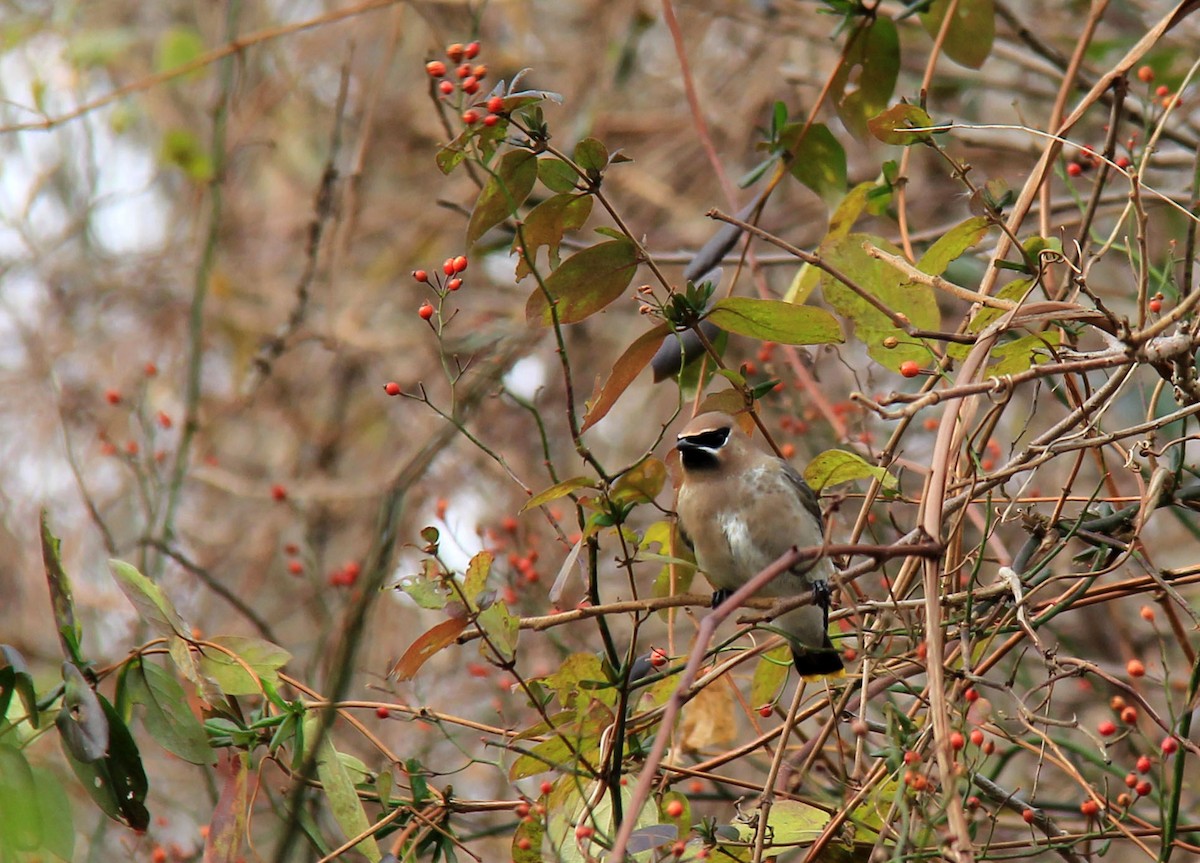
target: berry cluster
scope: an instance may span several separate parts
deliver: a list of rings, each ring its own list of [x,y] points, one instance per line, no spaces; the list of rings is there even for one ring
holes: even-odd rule
[[[428,300],[423,301],[417,310],[418,316],[425,321],[439,333],[446,320],[442,316],[442,306],[448,295],[461,289],[464,283],[463,273],[468,269],[469,261],[465,254],[446,259],[443,263],[440,274],[420,269],[414,270],[411,275],[416,283],[429,285],[435,293],[437,304]],[[389,381],[383,386],[386,394],[394,397],[403,394],[400,385],[394,381]]]
[[[427,63],[425,68],[428,75],[436,81],[436,90],[444,100],[457,96],[456,103],[462,111],[461,116],[464,123],[469,126],[479,122],[488,127],[496,126],[504,112],[504,100],[498,95],[492,96],[481,104],[467,105],[471,98],[477,95],[488,72],[486,64],[471,64],[480,52],[480,42],[471,42],[465,45],[454,43],[446,47],[446,57],[449,62],[434,60]]]

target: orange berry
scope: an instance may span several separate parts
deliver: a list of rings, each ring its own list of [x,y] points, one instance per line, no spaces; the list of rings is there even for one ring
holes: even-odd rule
[[[453,43],[446,47],[446,55],[453,63],[459,63],[463,58],[465,54],[465,47],[460,43]]]
[[[1152,784],[1148,781],[1142,781],[1136,786],[1135,791],[1139,796],[1146,796],[1150,794],[1152,790]]]
[[[298,560],[290,560],[287,565],[287,569],[289,573],[295,576],[301,575],[304,570],[303,564]]]
[[[973,745],[980,746],[984,742],[985,736],[981,729],[976,728],[971,731],[970,735],[970,739]]]
[[[1138,717],[1138,713],[1136,708],[1132,706],[1127,706],[1121,713],[1121,721],[1131,725],[1137,722]]]
[[[1136,72],[1138,79],[1144,83],[1149,83],[1153,81],[1155,77],[1154,71],[1149,65],[1140,66]]]
[[[165,863],[168,857],[166,849],[157,845],[153,848],[151,857],[152,863]]]
[[[920,754],[912,750],[906,750],[903,756],[903,760],[906,765],[917,763],[921,760]]]
[[[1179,749],[1179,741],[1174,737],[1167,737],[1163,739],[1160,748],[1164,755],[1168,756],[1173,754]]]
[[[1141,677],[1145,675],[1146,670],[1144,664],[1141,660],[1135,658],[1129,660],[1126,667],[1127,673],[1132,677]]]
[[[553,784],[548,780],[543,780],[539,786],[541,794],[549,794],[553,788]]]
[[[951,733],[949,740],[952,749],[956,751],[963,749],[966,741],[963,734],[957,731]]]
[[[581,824],[576,827],[575,833],[576,839],[582,840],[583,839],[588,839],[594,835],[594,829],[591,825]]]
[[[1143,755],[1138,758],[1134,768],[1140,773],[1148,773],[1152,768],[1153,762],[1148,756]]]
[[[1159,97],[1163,97],[1169,95],[1170,91],[1166,85],[1159,85],[1155,91],[1155,95]]]
[[[1148,307],[1151,312],[1156,314],[1160,312],[1162,308],[1162,301],[1158,299],[1151,299],[1148,303]]]
[[[676,799],[670,801],[667,805],[665,810],[667,815],[672,818],[678,818],[683,814],[684,808],[683,803]]]
[[[902,362],[899,368],[900,374],[907,378],[912,378],[920,374],[920,366],[916,361],[910,360]]]
[[[271,487],[271,495],[274,500],[278,502],[281,502],[287,499],[287,492],[286,487],[281,484],[276,484]]]
[[[155,363],[151,361],[147,361],[144,366],[144,373],[146,377],[153,377],[157,375],[158,369]]]
[[[781,456],[785,459],[790,459],[795,456],[796,448],[791,442],[781,444],[780,451]]]
[[[472,59],[478,55],[481,49],[480,43],[477,41],[473,41],[465,46],[464,51],[464,57],[467,59]]]
[[[448,80],[443,80],[438,85],[438,90],[442,95],[447,96],[454,92],[454,84]]]
[[[529,850],[531,847],[531,840],[526,837],[521,837],[517,842],[517,847],[521,850]]]
[[[462,119],[465,124],[470,125],[476,123],[480,118],[479,113],[473,109],[469,109],[462,114]]]
[[[1085,816],[1092,817],[1098,814],[1100,810],[1099,804],[1094,799],[1087,799],[1081,803],[1080,810]]]
[[[452,291],[456,291],[460,289],[463,283],[462,279],[456,277],[448,281],[446,285],[447,290]]]
[[[1127,787],[1131,788],[1135,788],[1139,781],[1138,777],[1136,773],[1130,772],[1125,777],[1124,781]]]
[[[459,255],[452,259],[453,269],[455,273],[460,273],[466,270],[468,267],[469,262],[467,257],[463,255]]]
[[[121,393],[117,390],[111,388],[105,391],[105,400],[111,405],[115,405],[121,403]]]
[[[1148,605],[1143,605],[1140,609],[1139,613],[1143,620],[1149,622],[1153,622],[1155,619],[1155,612],[1154,608]]]
[[[1113,711],[1118,713],[1126,707],[1127,703],[1123,697],[1124,696],[1116,695],[1110,699],[1110,707]]]
[[[435,60],[427,63],[425,68],[427,72],[431,77],[440,78],[446,74],[447,68],[444,62]]]
[[[413,279],[419,283],[428,283],[428,273],[422,269],[417,269],[412,272]]]
[[[418,308],[418,315],[424,320],[428,321],[433,317],[435,309],[429,302],[425,302]]]
[[[529,803],[523,801],[516,806],[514,811],[517,816],[523,818],[529,815],[530,811],[530,807]]]
[[[389,396],[398,396],[401,392],[401,387],[397,382],[391,381],[384,385],[385,392]]]
[[[1081,176],[1084,172],[1083,166],[1077,162],[1069,162],[1066,168],[1066,173],[1071,177],[1076,178]]]
[[[1028,808],[1022,811],[1022,819],[1027,823],[1033,823],[1036,817],[1036,815],[1033,809]]]

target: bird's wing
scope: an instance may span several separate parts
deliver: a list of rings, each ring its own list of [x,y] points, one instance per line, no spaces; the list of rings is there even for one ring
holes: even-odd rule
[[[791,464],[781,459],[784,471],[798,498],[806,510],[812,514],[817,523],[824,527],[824,517],[819,504],[818,496]]]

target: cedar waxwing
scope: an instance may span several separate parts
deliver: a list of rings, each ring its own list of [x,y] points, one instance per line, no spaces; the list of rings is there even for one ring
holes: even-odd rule
[[[683,478],[678,491],[678,522],[682,539],[693,550],[698,566],[718,593],[735,590],[794,547],[812,547],[824,544],[823,518],[816,495],[790,464],[755,447],[728,414],[712,412],[695,417],[677,436]],[[825,557],[800,562],[795,568],[776,577],[756,596],[772,598],[795,596],[808,589],[814,592],[814,603],[778,616],[772,625],[787,635],[791,644],[796,670],[805,677],[838,673],[844,666],[828,635],[828,580],[834,571],[831,561]]]

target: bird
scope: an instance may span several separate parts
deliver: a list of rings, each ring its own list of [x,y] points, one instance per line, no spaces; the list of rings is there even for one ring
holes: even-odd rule
[[[697,415],[679,432],[676,443],[682,472],[676,507],[680,538],[693,552],[697,565],[714,588],[713,606],[793,548],[821,546],[824,540],[824,519],[815,493],[788,462],[757,447],[728,413],[710,412]],[[785,634],[792,649],[795,668],[805,679],[837,674],[844,664],[828,635],[829,581],[834,572],[832,561],[826,556],[802,561],[778,576],[755,595],[770,598],[792,597],[810,589],[815,602],[777,616],[772,625]]]

